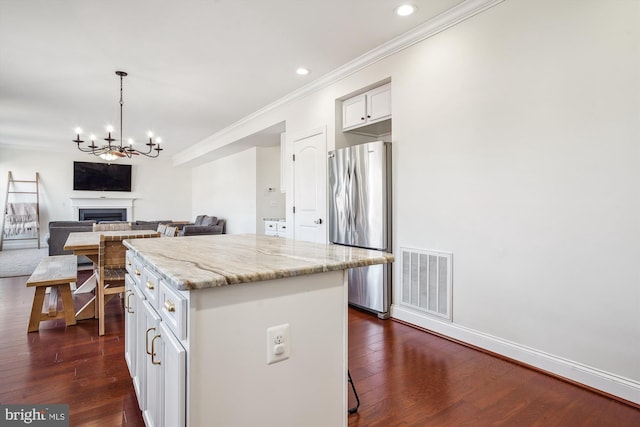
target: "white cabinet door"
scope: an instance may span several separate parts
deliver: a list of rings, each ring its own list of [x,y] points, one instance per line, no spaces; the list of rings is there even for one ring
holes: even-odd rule
[[[367,118],[369,123],[371,123],[389,118],[391,115],[391,89],[389,84],[373,89],[367,93]]]
[[[355,129],[391,118],[391,85],[387,84],[375,88],[355,97],[344,100],[342,105],[343,113],[343,130],[350,130]]]
[[[135,350],[133,350],[135,364],[133,380],[134,389],[138,399],[138,403],[141,410],[144,408],[145,396],[144,384],[145,380],[145,369],[144,365],[146,360],[147,355],[145,347],[145,335],[146,319],[143,313],[143,305],[144,297],[141,290],[136,286],[132,286],[133,296],[129,299],[131,300],[136,312],[134,325],[136,330],[135,335],[135,343],[134,341]]]
[[[159,363],[159,346],[156,337],[160,336],[159,327],[160,321],[160,317],[147,300],[143,301],[144,335],[142,339],[145,345],[144,374],[144,381],[141,383],[144,388],[143,418],[147,427],[159,427],[163,424],[160,418],[161,414],[161,397],[162,375],[162,367]]]
[[[137,332],[136,301],[133,288],[135,286],[131,277],[127,274],[125,281],[125,295],[124,299],[125,313],[125,358],[131,377],[134,378],[136,374],[136,352]]]
[[[186,394],[185,390],[186,376],[186,351],[168,328],[165,322],[160,322],[160,356],[159,361],[162,367],[163,381],[162,388],[162,410],[163,412],[162,423],[165,427],[184,427],[186,422],[185,414],[186,406]]]
[[[364,94],[343,101],[343,128],[349,128],[361,125],[366,123],[366,95]]]

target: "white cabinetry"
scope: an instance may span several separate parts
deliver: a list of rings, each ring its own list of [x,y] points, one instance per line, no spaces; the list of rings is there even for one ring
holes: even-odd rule
[[[138,255],[131,248],[127,255],[130,259],[127,295],[127,306],[126,331],[137,336],[125,337],[125,351],[133,367],[135,388],[146,427],[296,425],[308,427],[347,426],[346,351],[346,273],[341,270],[279,278],[272,278],[278,270],[274,268],[265,280],[181,292],[169,283],[173,258],[160,261],[161,267],[147,261],[145,251]],[[267,363],[266,337],[268,328],[284,324],[290,325],[291,358],[272,365]],[[259,252],[268,254],[275,247],[273,239],[266,239]],[[189,269],[188,283],[197,283],[199,269]],[[306,405],[309,385],[313,385],[314,405]],[[200,265],[205,257],[186,261]],[[139,239],[160,242],[166,239]],[[133,239],[131,244],[146,244]],[[276,220],[275,231],[281,222]]]
[[[186,382],[186,352],[180,343],[166,327],[167,322],[160,322],[159,331],[160,338],[158,342],[157,350],[159,357],[159,362],[164,364],[162,375],[163,384],[161,388],[162,393],[158,400],[161,402],[162,420],[162,425],[167,426],[185,426],[186,394],[185,388]]]
[[[162,362],[157,361],[156,337],[159,331],[160,318],[147,299],[142,304],[143,327],[144,331],[145,352],[143,364],[144,368],[144,379],[143,383],[145,399],[142,410],[145,423],[147,427],[153,427],[162,425],[160,416],[162,388]]]
[[[186,317],[187,297],[167,287],[157,273],[143,266],[129,251],[127,255],[127,267],[129,274],[126,280],[125,354],[142,414],[147,427],[174,426],[178,427],[186,425],[186,394],[185,390],[186,376]]]
[[[264,223],[265,229],[265,235],[279,237],[288,237],[286,221],[282,220],[275,220],[265,219]]]
[[[342,105],[343,115],[343,130],[351,130],[386,120],[391,118],[391,88],[390,83],[373,89],[360,95],[344,100]]]
[[[125,282],[125,299],[124,303],[125,307],[125,358],[131,377],[134,378],[136,374],[135,364],[136,360],[135,344],[137,340],[137,301],[134,297],[134,284],[133,279],[129,276],[127,276]]]

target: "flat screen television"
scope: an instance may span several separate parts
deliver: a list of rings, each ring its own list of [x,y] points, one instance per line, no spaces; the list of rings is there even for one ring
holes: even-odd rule
[[[74,161],[73,178],[73,190],[80,190],[105,191],[112,191],[131,192],[131,175],[132,169],[130,165],[82,162]]]

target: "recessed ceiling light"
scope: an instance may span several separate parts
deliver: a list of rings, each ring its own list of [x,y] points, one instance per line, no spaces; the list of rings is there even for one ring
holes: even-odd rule
[[[296,72],[299,75],[308,75],[310,73],[309,69],[302,67],[301,67],[297,69]]]
[[[408,16],[414,13],[417,9],[417,7],[413,5],[409,4],[405,4],[400,6],[395,9],[395,13],[399,16]]]

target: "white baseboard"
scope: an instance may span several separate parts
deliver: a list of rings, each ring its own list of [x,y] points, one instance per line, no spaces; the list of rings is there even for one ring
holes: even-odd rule
[[[391,308],[391,317],[457,340],[489,351],[542,370],[634,403],[640,404],[640,382],[626,378],[566,359],[468,328],[427,316],[402,306],[393,304]]]

